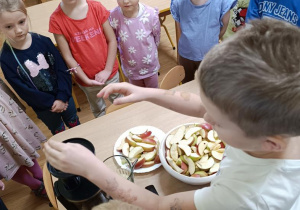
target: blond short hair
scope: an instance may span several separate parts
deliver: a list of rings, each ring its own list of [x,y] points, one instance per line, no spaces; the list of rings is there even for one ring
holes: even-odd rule
[[[24,13],[26,15],[27,15],[27,11],[24,3],[22,0],[0,0],[0,15],[3,12],[11,12],[20,11]]]
[[[246,135],[252,137],[281,135],[296,136],[300,135],[300,29],[287,23],[272,19],[264,19],[251,22],[252,26],[238,32],[234,36],[213,48],[205,57],[200,66],[197,76],[200,80],[201,87],[205,95],[224,113],[245,132]]]

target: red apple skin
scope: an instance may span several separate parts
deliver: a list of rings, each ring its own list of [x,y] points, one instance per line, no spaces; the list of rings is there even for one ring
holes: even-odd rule
[[[222,142],[220,142],[221,148],[225,148],[225,144]]]
[[[206,130],[208,130],[208,131],[213,129],[211,124],[207,123],[203,123],[199,126],[202,126],[200,127]]]
[[[148,138],[143,138],[142,143],[148,143],[146,144],[156,145],[156,141],[152,139]]]
[[[134,169],[138,169],[142,167],[146,160],[144,159],[146,158],[142,158],[138,160],[134,167]]]
[[[142,139],[147,137],[151,135],[153,133],[151,131],[147,131],[142,134],[138,135],[141,139],[142,137]]]
[[[198,174],[194,174],[190,176],[193,177],[197,177],[197,178],[201,176]]]
[[[188,168],[186,164],[182,161],[181,165],[181,169],[184,171],[181,173],[185,174],[187,172]]]
[[[157,154],[154,160],[155,164],[157,164],[161,163],[159,155]]]

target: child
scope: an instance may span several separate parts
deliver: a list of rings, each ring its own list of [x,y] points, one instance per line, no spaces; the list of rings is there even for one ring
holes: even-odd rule
[[[76,111],[75,105],[71,94],[72,90],[72,86],[71,75],[67,72],[67,68],[61,56],[49,38],[33,33],[28,33],[28,18],[26,9],[22,0],[14,0],[8,1],[4,0],[0,0],[0,29],[6,39],[2,49],[0,60],[3,73],[6,79],[19,96],[36,112],[38,118],[44,122],[53,135],[65,130],[65,124],[70,128],[80,124]]]
[[[48,160],[54,167],[70,173],[82,175],[90,180],[115,199],[119,199],[147,209],[210,209],[214,210],[225,209],[249,209],[296,210],[300,209],[300,92],[300,29],[287,23],[271,19],[252,21],[252,27],[244,29],[215,47],[206,55],[197,72],[196,77],[200,85],[200,98],[193,94],[157,89],[145,89],[124,83],[111,85],[105,88],[99,93],[99,97],[106,97],[113,92],[118,92],[124,94],[123,98],[115,100],[116,104],[146,100],[185,114],[202,117],[213,126],[222,140],[227,143],[224,160],[222,160],[219,172],[212,182],[210,187],[203,188],[195,191],[183,192],[165,196],[158,196],[124,179],[111,171],[88,150],[77,144],[65,144],[58,142],[50,141],[45,144],[45,153]],[[85,170],[92,167],[94,170]]]
[[[39,156],[37,150],[41,149],[40,143],[45,142],[46,138],[34,123],[29,118],[11,97],[9,97],[1,88],[0,91],[0,133],[1,136],[0,141],[0,180],[4,178],[7,180],[11,179],[15,181],[30,187],[37,197],[47,197],[43,182],[43,176],[41,168],[36,160]]]
[[[110,23],[116,35],[119,49],[122,66],[122,70],[129,80],[130,83],[142,87],[147,87],[158,88],[158,71],[160,67],[158,57],[158,53],[157,49],[160,39],[160,24],[158,14],[158,10],[152,8],[139,2],[139,0],[126,0],[128,1],[118,0],[118,7],[111,11],[110,18]]]
[[[178,54],[178,58],[179,64],[183,66],[185,70],[185,77],[182,83],[185,83],[194,79],[194,74],[205,55],[214,45],[218,44],[219,40],[226,31],[230,14],[230,9],[236,4],[236,0],[171,0],[170,10],[173,17],[176,22],[177,31],[179,31]]]
[[[250,0],[249,5],[247,12],[246,18],[246,22],[248,22],[253,19],[260,19],[264,17],[274,18],[276,19],[283,20],[299,27],[300,27],[300,1],[298,0],[291,0],[287,1],[283,0]]]
[[[104,8],[100,2],[87,0],[77,0],[71,1],[67,0],[63,0],[50,17],[50,21],[49,32],[53,33],[57,43],[68,66],[75,71],[73,72],[80,87],[86,95],[93,113],[95,117],[99,117],[105,114],[105,101],[101,98],[97,98],[97,93],[107,84],[119,82],[118,65],[116,58],[117,44],[113,30],[108,22],[109,12]],[[117,94],[113,94],[108,98],[111,102],[120,95]]]

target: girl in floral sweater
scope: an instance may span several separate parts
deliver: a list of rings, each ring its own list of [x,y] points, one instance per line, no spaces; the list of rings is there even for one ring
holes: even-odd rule
[[[119,6],[112,10],[110,16],[110,23],[116,34],[123,72],[128,78],[130,83],[139,86],[157,88],[158,86],[158,71],[160,67],[157,48],[160,40],[160,24],[158,14],[158,10],[143,4],[139,3],[139,0],[131,0],[125,1],[117,0]]]

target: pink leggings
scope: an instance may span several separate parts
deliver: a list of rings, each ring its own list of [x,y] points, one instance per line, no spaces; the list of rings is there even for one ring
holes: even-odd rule
[[[133,80],[129,79],[129,82],[134,85],[142,87],[157,88],[158,88],[158,74],[156,74],[150,77],[139,80]]]
[[[33,159],[34,165],[31,167],[23,166],[23,165],[18,169],[16,173],[12,178],[12,180],[25,185],[29,187],[34,190],[39,188],[41,184],[41,181],[43,177],[42,171],[38,163],[35,159]],[[42,192],[43,194],[47,192]]]

